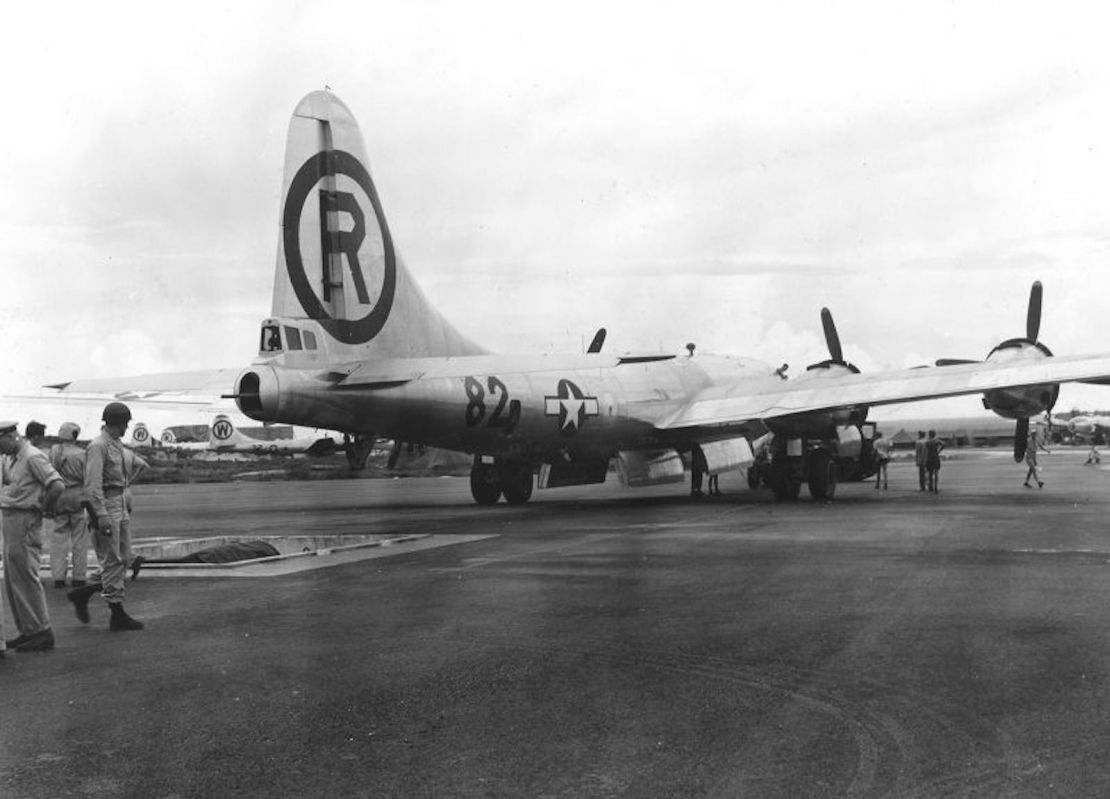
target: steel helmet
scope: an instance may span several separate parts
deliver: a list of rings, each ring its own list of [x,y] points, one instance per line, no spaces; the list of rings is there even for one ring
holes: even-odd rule
[[[120,402],[111,402],[105,406],[102,416],[102,420],[108,424],[124,424],[130,422],[132,417],[128,406]]]

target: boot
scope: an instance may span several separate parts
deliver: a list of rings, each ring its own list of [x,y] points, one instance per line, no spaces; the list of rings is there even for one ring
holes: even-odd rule
[[[143,629],[144,624],[130,617],[126,612],[122,603],[110,603],[111,618],[109,627],[111,631],[126,631]]]
[[[99,590],[99,585],[92,585],[90,586],[84,586],[70,591],[67,595],[68,600],[74,604],[77,617],[82,623],[88,623],[90,619],[88,608],[89,599]]]
[[[55,646],[55,640],[51,628],[47,628],[27,636],[23,643],[15,648],[16,653],[28,653],[52,650]]]
[[[65,588],[67,584],[65,580],[61,579],[62,580],[54,580],[53,585],[57,589]]]
[[[87,585],[87,581],[83,579],[73,579],[72,582],[72,587],[74,588],[81,587]]]

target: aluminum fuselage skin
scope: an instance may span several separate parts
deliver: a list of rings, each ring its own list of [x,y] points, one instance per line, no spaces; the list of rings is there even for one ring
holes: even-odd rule
[[[482,356],[436,359],[410,359],[404,363],[421,374],[418,378],[347,387],[315,371],[289,368],[265,359],[258,360],[246,374],[258,375],[257,408],[240,400],[240,410],[259,421],[315,426],[358,435],[374,435],[493,457],[532,462],[607,458],[621,450],[689,446],[689,441],[760,435],[765,431],[759,422],[671,433],[655,429],[655,422],[678,409],[699,391],[717,384],[742,384],[752,392],[780,380],[769,366],[752,360],[710,356],[677,356],[655,361],[618,363],[614,357],[586,355],[551,359],[550,369],[536,356]]]

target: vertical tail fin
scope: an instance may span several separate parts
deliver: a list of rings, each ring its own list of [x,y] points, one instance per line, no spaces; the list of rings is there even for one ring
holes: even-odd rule
[[[209,431],[209,448],[218,449],[244,444],[258,444],[237,429],[229,417],[221,414],[214,418]]]
[[[288,133],[282,197],[281,224],[272,308],[273,317],[315,320],[327,337],[326,348],[340,358],[415,357],[479,354],[485,352],[463,336],[434,309],[412,279],[396,251],[370,171],[359,127],[347,106],[327,91],[316,91],[303,98],[294,111]]]
[[[151,435],[148,428],[145,423],[138,422],[132,427],[131,442],[132,446],[142,447],[153,446],[154,442],[151,439]]]

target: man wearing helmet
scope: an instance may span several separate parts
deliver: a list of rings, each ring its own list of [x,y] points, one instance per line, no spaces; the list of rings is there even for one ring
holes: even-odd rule
[[[76,441],[80,432],[80,426],[73,422],[65,422],[59,428],[58,435],[60,442],[52,446],[49,453],[50,462],[62,478],[65,488],[57,504],[54,530],[51,537],[50,558],[54,588],[65,588],[69,562],[72,558],[72,586],[76,588],[87,584],[89,537],[85,512],[82,506],[84,489],[85,450],[78,446]]]
[[[140,630],[144,625],[127,615],[123,605],[126,566],[130,553],[129,515],[126,508],[125,490],[129,482],[128,461],[121,441],[131,420],[131,412],[125,404],[111,401],[104,409],[102,416],[104,423],[100,435],[90,443],[86,451],[84,490],[92,522],[94,546],[99,559],[102,573],[101,593],[111,610],[110,631]],[[99,586],[91,585],[72,590],[67,597],[74,603],[78,619],[84,623],[89,622],[88,601]]]

